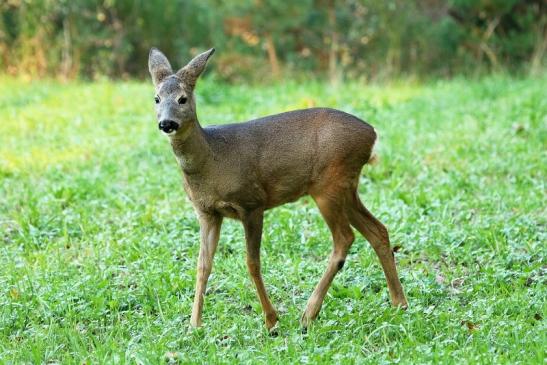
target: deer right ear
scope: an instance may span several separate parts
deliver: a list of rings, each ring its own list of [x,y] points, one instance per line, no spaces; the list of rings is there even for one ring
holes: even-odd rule
[[[173,73],[171,66],[165,55],[162,52],[155,48],[151,48],[149,55],[149,62],[148,60],[149,71],[152,77],[153,82],[156,87],[162,82],[165,78]]]

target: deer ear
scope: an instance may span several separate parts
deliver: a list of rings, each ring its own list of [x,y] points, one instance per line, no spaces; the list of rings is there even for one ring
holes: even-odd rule
[[[193,87],[195,86],[197,79],[204,70],[208,60],[215,51],[212,47],[211,49],[198,55],[190,61],[187,65],[180,69],[177,73],[177,77],[181,78],[185,82]]]
[[[151,48],[149,55],[149,62],[148,60],[149,71],[152,77],[153,82],[156,87],[162,82],[165,78],[173,73],[171,66],[167,58],[162,52],[155,48]]]

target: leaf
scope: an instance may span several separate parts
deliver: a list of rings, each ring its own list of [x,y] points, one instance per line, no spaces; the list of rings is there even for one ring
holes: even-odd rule
[[[479,325],[468,320],[464,320],[466,321],[462,321],[461,324],[463,325],[465,324],[469,332],[471,333],[479,329],[480,328]]]
[[[9,296],[10,296],[12,300],[16,300],[19,299],[20,295],[19,291],[15,288],[13,288],[15,287],[11,288],[9,292]]]
[[[445,280],[445,277],[443,275],[439,274],[437,274],[435,279],[437,283],[441,285],[444,284]]]

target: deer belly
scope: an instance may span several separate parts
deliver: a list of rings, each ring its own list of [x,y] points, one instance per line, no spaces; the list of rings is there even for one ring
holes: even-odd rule
[[[280,176],[267,182],[265,188],[267,195],[267,200],[266,207],[271,208],[286,203],[295,201],[296,200],[304,195],[306,195],[309,187],[308,176],[284,175],[286,176]]]

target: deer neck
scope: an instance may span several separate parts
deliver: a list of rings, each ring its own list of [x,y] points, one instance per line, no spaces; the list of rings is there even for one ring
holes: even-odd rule
[[[185,174],[195,174],[202,170],[205,166],[212,153],[212,151],[206,137],[205,133],[196,118],[187,130],[175,135],[169,138],[174,153],[182,169]]]

